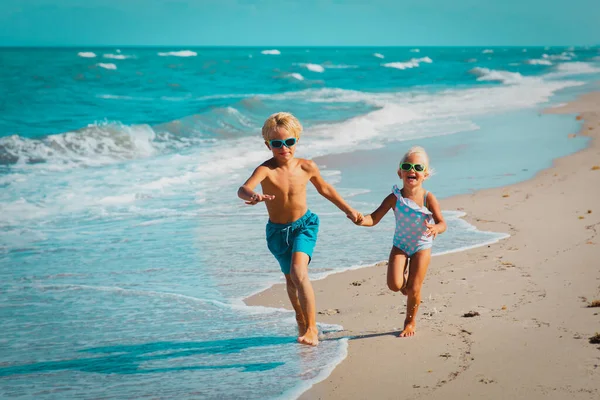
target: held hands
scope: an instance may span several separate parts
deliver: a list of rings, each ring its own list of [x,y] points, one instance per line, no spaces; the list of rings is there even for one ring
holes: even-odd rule
[[[440,233],[440,228],[436,225],[438,224],[432,224],[426,223],[427,229],[424,234],[425,236],[429,237],[433,237],[434,240],[439,233]]]
[[[249,205],[254,205],[260,202],[269,200],[269,201],[274,199],[275,197],[274,195],[262,194],[255,193],[251,196],[250,200],[246,201],[245,203]]]
[[[353,209],[345,215],[347,215],[347,216],[354,224],[359,225],[362,223],[364,217],[363,216],[361,213]]]

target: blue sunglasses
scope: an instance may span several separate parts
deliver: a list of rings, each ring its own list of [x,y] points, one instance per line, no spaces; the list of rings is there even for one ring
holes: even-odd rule
[[[280,148],[284,146],[288,148],[289,148],[295,145],[297,141],[297,138],[293,137],[282,140],[277,139],[268,141],[269,145],[273,148]]]

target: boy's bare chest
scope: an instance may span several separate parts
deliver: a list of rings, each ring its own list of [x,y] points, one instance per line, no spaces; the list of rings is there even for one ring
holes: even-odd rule
[[[264,189],[271,189],[280,193],[283,193],[288,195],[301,194],[305,193],[309,177],[305,171],[299,169],[299,171],[286,171],[276,172],[270,175],[269,179],[265,180],[263,185]]]

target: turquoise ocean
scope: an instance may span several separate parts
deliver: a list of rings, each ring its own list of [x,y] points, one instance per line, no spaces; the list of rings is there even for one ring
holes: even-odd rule
[[[259,132],[265,118],[276,111],[292,111],[305,126],[296,156],[315,159],[323,174],[352,205],[365,213],[373,210],[398,182],[396,170],[400,157],[411,145],[424,145],[437,172],[425,185],[443,201],[445,197],[527,180],[558,158],[586,147],[586,137],[568,138],[581,127],[573,115],[542,115],[543,109],[569,101],[594,88],[600,77],[600,48],[553,48],[294,48],[0,48],[0,357],[0,397],[32,399],[95,398],[226,398],[255,399],[293,398],[327,375],[346,356],[348,339],[324,340],[317,349],[297,345],[294,315],[288,310],[246,306],[242,299],[284,280],[263,239],[267,217],[264,205],[249,207],[236,197],[237,188],[269,154]],[[374,229],[357,228],[311,187],[308,194],[309,207],[322,218],[320,236],[310,268],[312,279],[387,259],[393,234],[393,218],[388,216]],[[434,243],[437,254],[490,244],[507,236],[502,232],[481,232],[461,219],[462,211],[444,209],[450,229]],[[341,330],[341,326],[319,325],[322,332]]]

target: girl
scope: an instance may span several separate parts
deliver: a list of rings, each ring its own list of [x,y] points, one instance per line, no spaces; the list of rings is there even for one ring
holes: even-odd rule
[[[436,197],[422,187],[423,181],[428,178],[430,174],[429,159],[423,147],[413,147],[404,155],[397,171],[404,186],[400,190],[395,184],[391,192],[374,212],[364,217],[362,221],[356,224],[363,226],[375,226],[389,210],[393,209],[396,220],[396,226],[392,249],[389,258],[387,280],[388,287],[395,292],[400,291],[408,297],[406,317],[403,330],[399,336],[404,337],[413,336],[415,332],[415,319],[421,299],[420,293],[430,260],[432,243],[435,237],[446,230],[446,224],[444,220]]]

